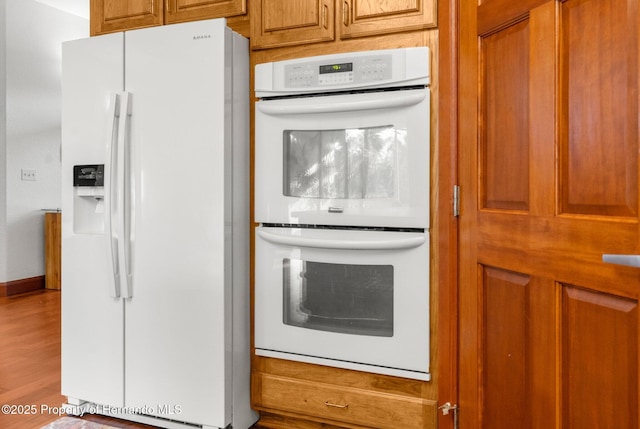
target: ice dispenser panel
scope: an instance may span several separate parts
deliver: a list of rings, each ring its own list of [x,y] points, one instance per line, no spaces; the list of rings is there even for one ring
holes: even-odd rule
[[[100,164],[95,165],[78,165],[74,166],[73,186],[79,188],[78,192],[82,191],[84,192],[100,190],[104,190],[104,165]]]
[[[74,205],[74,233],[101,234],[104,230],[104,164],[91,164],[89,165],[77,165],[73,167]]]

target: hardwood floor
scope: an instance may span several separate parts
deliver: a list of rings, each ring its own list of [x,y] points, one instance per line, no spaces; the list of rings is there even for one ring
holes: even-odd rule
[[[4,429],[35,429],[57,419],[56,409],[64,402],[64,398],[60,393],[60,293],[56,291],[42,292],[0,298],[0,405],[3,409],[0,413],[0,427]],[[7,414],[7,406],[9,411],[17,414]]]
[[[0,298],[0,406],[3,406],[0,416],[0,429],[38,429],[59,418],[58,411],[66,399],[60,393],[60,341],[61,293],[57,291],[42,291],[27,294]],[[94,415],[89,415],[82,418],[124,429],[147,429],[155,427]]]

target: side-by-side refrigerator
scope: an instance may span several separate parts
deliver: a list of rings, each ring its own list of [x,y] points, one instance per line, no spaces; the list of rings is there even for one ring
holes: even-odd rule
[[[229,29],[224,19],[154,27],[69,42],[63,44],[62,180],[62,392],[68,399],[69,412],[109,414],[166,428],[194,427],[247,429],[258,417],[250,408],[249,291],[249,65],[247,40]]]

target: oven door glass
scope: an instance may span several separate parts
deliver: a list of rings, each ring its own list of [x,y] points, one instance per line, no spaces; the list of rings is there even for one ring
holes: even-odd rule
[[[398,181],[399,166],[407,163],[400,157],[405,153],[406,141],[406,131],[389,126],[332,130],[285,130],[283,134],[284,157],[283,162],[284,173],[283,194],[290,197],[348,199],[393,198]]]
[[[392,265],[364,265],[316,262],[284,258],[283,263],[283,323],[304,328],[341,333],[387,337],[393,337],[393,312],[394,278]]]

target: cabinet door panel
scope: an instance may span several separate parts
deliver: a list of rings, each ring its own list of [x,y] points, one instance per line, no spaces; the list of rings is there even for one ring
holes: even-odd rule
[[[257,49],[334,40],[334,8],[332,0],[302,0],[293,2],[276,0],[251,1],[252,31],[251,41],[253,49]]]
[[[159,25],[163,24],[163,9],[161,0],[130,0],[126,2],[122,1],[98,0],[91,0],[90,5],[90,32],[92,36],[100,34]]]
[[[352,0],[339,0],[341,17],[341,38],[345,39],[355,37],[431,28],[436,26],[436,12],[437,4],[436,0],[404,0],[392,1]]]
[[[234,16],[246,14],[246,0],[167,0],[165,7],[165,23],[169,24],[172,23]]]

